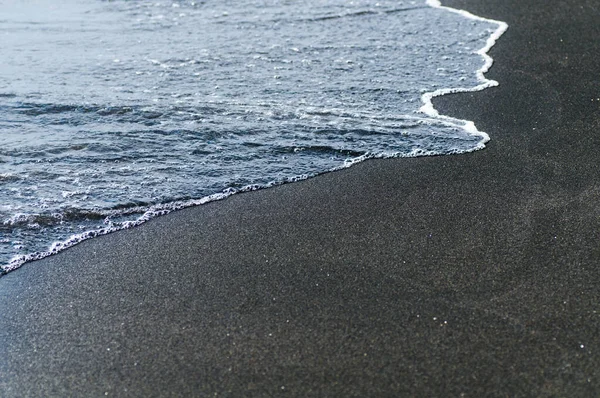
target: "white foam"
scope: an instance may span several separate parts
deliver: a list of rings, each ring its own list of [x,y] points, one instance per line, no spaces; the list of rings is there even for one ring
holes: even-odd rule
[[[458,119],[444,115],[440,115],[433,105],[431,100],[435,97],[453,93],[481,91],[487,88],[497,86],[498,82],[493,80],[487,79],[484,74],[488,71],[493,64],[493,60],[488,54],[489,50],[494,46],[496,42],[508,28],[508,24],[504,22],[480,17],[464,10],[456,9],[442,5],[439,0],[426,0],[427,5],[459,14],[467,18],[475,20],[489,22],[498,25],[497,29],[493,32],[487,40],[485,46],[475,52],[484,58],[484,64],[480,69],[476,71],[477,79],[481,84],[474,87],[458,88],[444,88],[423,94],[421,99],[424,104],[419,111],[435,118],[455,123],[471,135],[476,136],[480,136],[482,139],[479,144],[474,150],[482,149],[490,139],[488,134],[477,129],[474,122]]]

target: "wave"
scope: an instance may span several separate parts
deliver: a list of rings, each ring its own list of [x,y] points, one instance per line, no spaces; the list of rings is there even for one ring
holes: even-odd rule
[[[197,134],[194,130],[182,128],[174,129],[173,125],[183,122],[202,122],[207,115],[214,115],[216,119],[232,126],[241,118],[252,116],[254,120],[246,126],[246,135],[239,146],[262,149],[262,141],[245,140],[267,128],[260,123],[264,119],[289,123],[303,121],[305,129],[319,133],[318,137],[331,135],[358,140],[373,136],[387,137],[400,126],[404,129],[426,125],[444,126],[461,130],[474,139],[466,146],[453,146],[452,138],[433,133],[433,138],[416,136],[416,140],[431,140],[442,144],[434,145],[409,146],[407,151],[397,151],[383,143],[375,150],[331,145],[327,140],[315,139],[315,143],[304,145],[297,143],[293,137],[283,139],[271,151],[278,156],[291,156],[299,152],[342,158],[342,164],[332,168],[281,178],[258,184],[231,183],[221,192],[202,196],[198,199],[183,199],[156,204],[141,201],[123,203],[106,210],[74,209],[48,214],[15,214],[0,224],[0,231],[36,224],[41,228],[59,225],[64,222],[87,220],[102,222],[95,229],[73,234],[68,238],[54,243],[46,250],[13,257],[8,263],[0,268],[0,275],[19,268],[22,264],[55,254],[84,240],[139,225],[153,218],[181,209],[223,199],[240,192],[246,192],[305,179],[327,172],[343,169],[368,159],[383,158],[428,156],[465,153],[484,148],[490,137],[486,133],[478,130],[473,122],[439,114],[432,104],[432,98],[452,93],[478,91],[499,84],[484,77],[494,61],[487,53],[508,27],[506,23],[478,17],[465,11],[442,6],[438,0],[427,0],[425,5],[459,14],[464,17],[494,24],[497,28],[489,36],[484,47],[476,51],[484,59],[484,65],[476,71],[478,85],[470,87],[437,88],[423,93],[420,97],[419,115],[395,115],[387,113],[377,116],[368,109],[338,109],[334,107],[304,107],[302,112],[285,108],[274,112],[268,102],[253,104],[236,103],[234,98],[226,103],[205,104],[200,107],[174,106],[162,110],[135,105],[114,106],[36,103],[12,104],[11,111],[33,118],[47,118],[46,124],[63,124],[70,127],[83,119],[83,123],[102,123],[102,118],[112,118],[118,123],[145,125],[148,129],[123,132],[122,136],[131,135],[137,139],[139,134],[173,135],[180,134]],[[86,142],[44,150],[51,155],[66,154],[75,150],[91,149]],[[204,134],[215,139],[232,133],[225,128],[220,129],[214,123]],[[17,181],[21,176],[8,173],[0,175],[0,184]],[[194,155],[211,155],[211,151],[201,146],[188,151]],[[372,11],[359,11],[355,17],[375,15]],[[66,195],[77,196],[79,191],[64,191]],[[381,90],[386,95],[394,95],[390,90]],[[383,11],[389,13],[403,11],[398,9]],[[124,159],[111,157],[110,162]],[[380,91],[368,86],[365,90]],[[359,120],[359,127],[352,127]],[[115,156],[122,156],[117,150]],[[12,100],[12,95],[5,98]]]

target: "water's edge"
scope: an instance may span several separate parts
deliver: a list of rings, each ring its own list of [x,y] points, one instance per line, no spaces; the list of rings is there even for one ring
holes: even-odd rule
[[[279,181],[275,181],[262,185],[251,185],[238,189],[231,189],[197,199],[187,200],[152,206],[146,209],[143,215],[136,220],[127,222],[117,227],[108,227],[77,234],[64,241],[54,243],[46,252],[38,252],[19,256],[14,258],[6,265],[0,267],[0,277],[20,267],[25,263],[41,259],[60,252],[85,240],[120,230],[140,225],[149,220],[181,209],[224,199],[236,193],[247,192],[307,179],[322,174],[343,169],[368,159],[429,156],[439,155],[439,153],[418,151],[407,154],[366,154],[357,158],[347,161],[341,166],[325,171],[302,175]],[[469,134],[481,138],[479,144],[470,150],[456,153],[464,153],[483,149],[490,139],[487,133],[478,130],[473,121],[463,120],[440,114],[433,106],[432,98],[453,93],[481,91],[489,87],[497,86],[498,82],[486,79],[484,75],[493,64],[493,60],[487,53],[507,29],[508,25],[504,22],[483,18],[472,14],[466,11],[443,6],[439,0],[426,0],[426,4],[431,7],[444,9],[461,15],[470,19],[489,22],[498,26],[488,39],[485,46],[476,52],[485,62],[482,68],[476,71],[479,84],[475,87],[465,88],[440,89],[425,93],[420,97],[423,104],[419,110],[432,118],[450,123],[464,130]]]

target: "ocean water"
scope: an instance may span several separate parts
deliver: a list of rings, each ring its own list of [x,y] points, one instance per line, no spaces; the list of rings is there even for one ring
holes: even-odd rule
[[[482,77],[492,61],[485,54],[507,25],[440,6],[436,1],[302,0],[145,1],[139,0],[0,0],[0,266],[5,273],[26,262],[61,250],[84,239],[128,227],[173,210],[222,198],[237,192],[293,181],[344,167],[369,158],[458,154],[483,148],[488,137],[471,122],[438,115],[430,101],[433,96],[458,91],[478,90],[496,84]]]

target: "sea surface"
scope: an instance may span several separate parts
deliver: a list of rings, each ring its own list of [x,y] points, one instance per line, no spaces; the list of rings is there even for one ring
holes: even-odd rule
[[[26,262],[61,250],[84,239],[129,227],[169,211],[226,197],[231,194],[305,178],[344,167],[369,158],[458,154],[483,148],[488,138],[470,122],[438,115],[429,100],[434,96],[450,92],[482,89],[495,84],[482,77],[492,61],[484,54],[506,27],[499,23],[441,7],[434,1],[302,0],[143,1],[139,0],[0,0],[0,267],[6,272]]]

